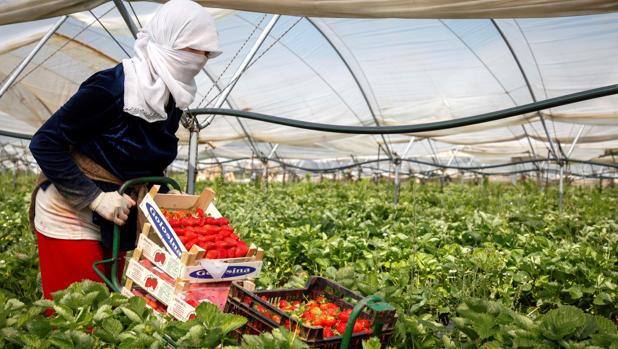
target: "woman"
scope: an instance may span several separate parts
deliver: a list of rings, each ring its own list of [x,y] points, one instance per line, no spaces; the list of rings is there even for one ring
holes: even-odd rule
[[[189,0],[172,0],[161,6],[147,25],[141,30],[135,43],[136,57],[124,60],[116,67],[98,72],[85,81],[74,96],[49,119],[34,135],[29,147],[44,175],[33,193],[31,212],[31,223],[36,232],[38,242],[42,283],[45,298],[51,298],[51,293],[65,288],[72,283],[83,279],[100,280],[92,268],[92,263],[110,256],[113,223],[123,225],[121,247],[123,251],[134,248],[135,236],[136,201],[128,195],[116,192],[120,184],[128,179],[145,176],[161,176],[166,167],[177,157],[177,140],[176,135],[182,110],[187,108],[194,99],[196,88],[194,78],[204,66],[207,60],[220,54],[217,34],[213,19],[205,8]]]

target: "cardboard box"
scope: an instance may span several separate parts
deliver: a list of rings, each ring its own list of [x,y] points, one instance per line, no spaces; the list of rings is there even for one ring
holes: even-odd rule
[[[125,272],[127,277],[128,278],[157,299],[166,305],[169,305],[175,297],[175,285],[169,282],[169,280],[165,280],[154,272],[146,268],[135,259],[131,259]]]
[[[222,217],[212,202],[215,194],[211,189],[205,189],[199,196],[187,195],[157,194],[158,187],[154,186],[150,193],[145,196],[140,206],[155,234],[148,235],[149,229],[144,228],[138,242],[138,248],[142,249],[145,257],[163,269],[167,273],[174,278],[179,277],[195,283],[206,283],[250,279],[258,277],[263,265],[262,259],[265,252],[252,244],[246,257],[222,259],[202,259],[198,257],[197,261],[189,260],[185,263],[181,261],[188,252],[174,231],[161,212],[161,207],[170,210],[193,210],[197,208],[201,208],[214,217]]]
[[[180,278],[188,280],[191,283],[203,283],[249,279],[257,278],[262,269],[263,261],[256,259],[255,255],[250,257],[223,259],[199,259],[196,261],[197,265],[191,266],[184,265],[180,259],[167,252],[158,242],[154,241],[155,237],[154,234],[142,233],[139,238],[137,247],[141,249],[143,256],[173,278]],[[257,251],[254,247],[255,252],[257,255]]]
[[[212,202],[215,192],[206,188],[199,196],[158,194],[158,185],[151,190],[139,205],[144,222],[137,246],[125,272],[127,280],[122,292],[128,296],[136,296],[133,292],[136,286],[140,286],[139,292],[145,291],[148,297],[153,297],[165,305],[168,314],[179,320],[186,321],[195,316],[195,306],[204,301],[214,303],[223,311],[232,280],[244,280],[257,277],[261,271],[264,251],[251,244],[247,257],[223,259],[202,259],[205,251],[195,244],[188,252],[162,213],[161,208],[169,210],[193,210],[199,207],[215,218],[222,217]]]
[[[158,243],[154,241],[150,237],[151,234],[147,233],[142,233],[139,238],[137,248],[142,249],[142,255],[164,271],[172,278],[179,278],[183,273],[183,269],[184,265],[182,264],[180,259],[169,253]],[[147,222],[148,226],[150,226]]]

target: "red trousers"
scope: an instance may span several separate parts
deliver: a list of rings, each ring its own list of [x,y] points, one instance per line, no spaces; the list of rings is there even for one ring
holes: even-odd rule
[[[91,265],[95,262],[111,257],[111,251],[105,250],[99,241],[91,240],[72,240],[56,239],[48,237],[37,232],[39,259],[42,283],[43,294],[46,299],[52,299],[51,293],[67,288],[70,284],[87,279],[100,282],[104,282],[95,272]],[[98,265],[99,270],[103,272],[106,277],[110,277],[112,263]],[[118,269],[118,278],[120,281],[124,268],[124,259],[125,253],[121,251]]]

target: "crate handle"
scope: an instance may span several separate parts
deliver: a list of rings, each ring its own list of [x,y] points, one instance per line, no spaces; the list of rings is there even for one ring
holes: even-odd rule
[[[395,310],[391,305],[387,303],[378,295],[371,295],[360,300],[354,307],[349,317],[340,347],[340,349],[347,349],[349,345],[353,332],[353,330],[356,320],[361,313],[363,308],[367,307],[373,311],[378,312],[391,310]],[[382,331],[383,323],[384,322],[377,317],[373,325],[373,336],[380,336]]]
[[[94,262],[92,267],[97,275],[115,292],[120,292],[120,285],[117,273],[118,268],[120,235],[120,230],[118,225],[114,225],[113,235],[112,256],[111,258]],[[156,184],[154,183],[170,185],[179,191],[181,189],[180,185],[174,180],[172,178],[159,176],[152,176],[150,177],[142,177],[129,180],[123,183],[123,185],[119,188],[118,193],[122,194],[131,186],[142,184]],[[110,279],[107,278],[104,273],[97,268],[99,264],[112,263]]]

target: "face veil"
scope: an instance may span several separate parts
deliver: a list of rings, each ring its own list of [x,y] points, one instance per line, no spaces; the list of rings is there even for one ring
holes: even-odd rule
[[[193,102],[197,88],[194,79],[206,63],[207,59],[217,57],[221,52],[214,20],[207,9],[189,0],[172,0],[161,6],[150,21],[138,34],[134,47],[136,56],[122,61],[125,76],[124,111],[150,122],[165,120],[167,116],[165,108],[171,94],[178,108],[185,109]],[[208,57],[194,53],[183,51],[182,47],[209,52]]]

